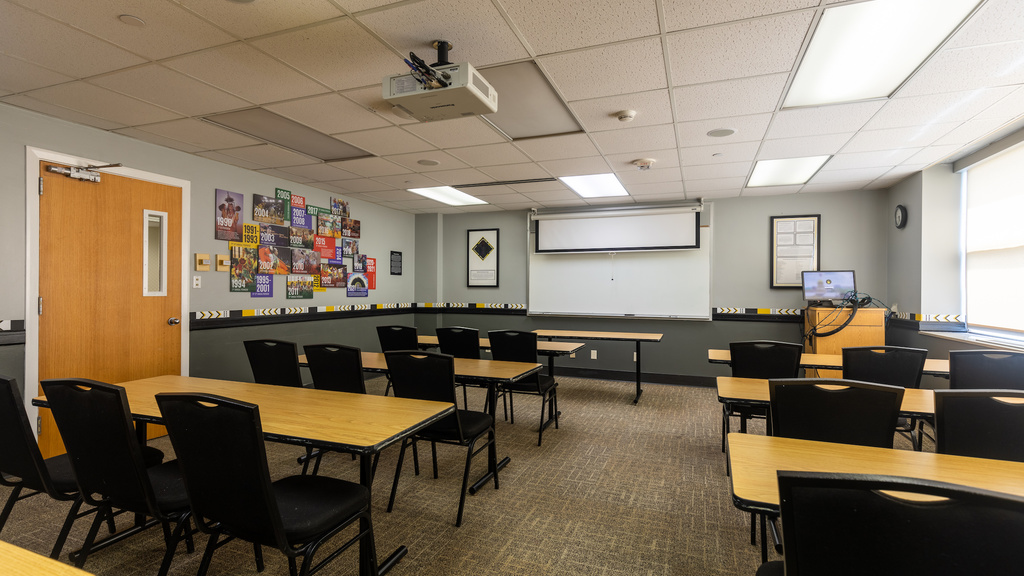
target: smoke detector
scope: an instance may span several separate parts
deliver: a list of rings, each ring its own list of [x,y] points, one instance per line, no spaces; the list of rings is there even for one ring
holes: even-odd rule
[[[656,160],[652,158],[645,158],[643,159],[638,159],[633,161],[632,164],[636,166],[639,170],[643,171],[648,170],[652,167]]]
[[[637,113],[635,110],[623,110],[616,113],[615,114],[617,118],[620,122],[628,122],[632,121],[635,117]]]

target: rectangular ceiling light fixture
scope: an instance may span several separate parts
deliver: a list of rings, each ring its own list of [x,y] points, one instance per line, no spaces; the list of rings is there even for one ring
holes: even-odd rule
[[[628,193],[614,174],[608,173],[606,174],[601,174],[577,176],[559,177],[559,180],[569,187],[580,196],[584,198],[589,198],[623,196],[628,196]]]
[[[784,102],[784,108],[821,105],[889,97],[979,5],[979,0],[872,0],[825,9]]]
[[[450,186],[409,189],[407,191],[453,206],[482,205],[489,204],[485,201],[462,192]]]
[[[261,108],[250,109],[207,116],[204,120],[317,159],[327,162],[373,156],[370,153],[299,123]]]
[[[746,187],[758,187],[803,184],[813,177],[830,157],[828,155],[810,157],[757,161]]]

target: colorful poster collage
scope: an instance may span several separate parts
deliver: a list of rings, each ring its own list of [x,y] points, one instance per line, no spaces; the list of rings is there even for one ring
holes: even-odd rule
[[[286,299],[311,299],[315,291],[324,291],[328,288],[345,288],[347,296],[366,297],[369,289],[376,289],[375,260],[359,253],[360,221],[352,218],[349,203],[341,198],[330,198],[330,208],[307,205],[305,198],[278,187],[273,196],[252,193],[252,224],[243,223],[245,195],[221,189],[215,190],[215,239],[228,240],[231,257],[230,292],[247,292],[254,298],[273,297],[273,276],[286,276]],[[351,267],[342,258],[352,258]]]

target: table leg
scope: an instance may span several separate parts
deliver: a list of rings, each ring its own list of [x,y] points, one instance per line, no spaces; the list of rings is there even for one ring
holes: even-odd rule
[[[637,404],[642,394],[641,381],[641,343],[638,339],[636,343],[636,394],[633,403]]]
[[[485,474],[471,485],[468,490],[469,494],[473,495],[487,482],[493,478],[495,474],[504,468],[510,462],[510,458],[507,456],[498,461],[495,471],[488,470]],[[488,401],[490,408],[489,413],[496,424],[496,408],[497,386],[500,385],[496,382],[490,382],[487,387]]]
[[[408,550],[406,546],[399,546],[378,568],[375,543],[371,531],[370,536],[362,538],[359,543],[360,559],[360,568],[359,572],[361,576],[383,576],[392,568],[407,554]],[[371,454],[360,454],[360,483],[372,491],[373,470],[372,465],[373,458]],[[371,522],[369,518],[361,518],[360,523],[360,530],[364,531],[370,528]]]

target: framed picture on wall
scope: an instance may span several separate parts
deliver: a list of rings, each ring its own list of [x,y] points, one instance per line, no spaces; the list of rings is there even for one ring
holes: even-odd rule
[[[820,229],[820,214],[815,215],[785,216],[770,216],[770,244],[771,248],[770,281],[770,288],[789,288],[798,289],[802,287],[802,271],[818,271],[820,263],[819,233]]]
[[[467,287],[499,287],[499,282],[499,229],[475,229],[467,231]]]

